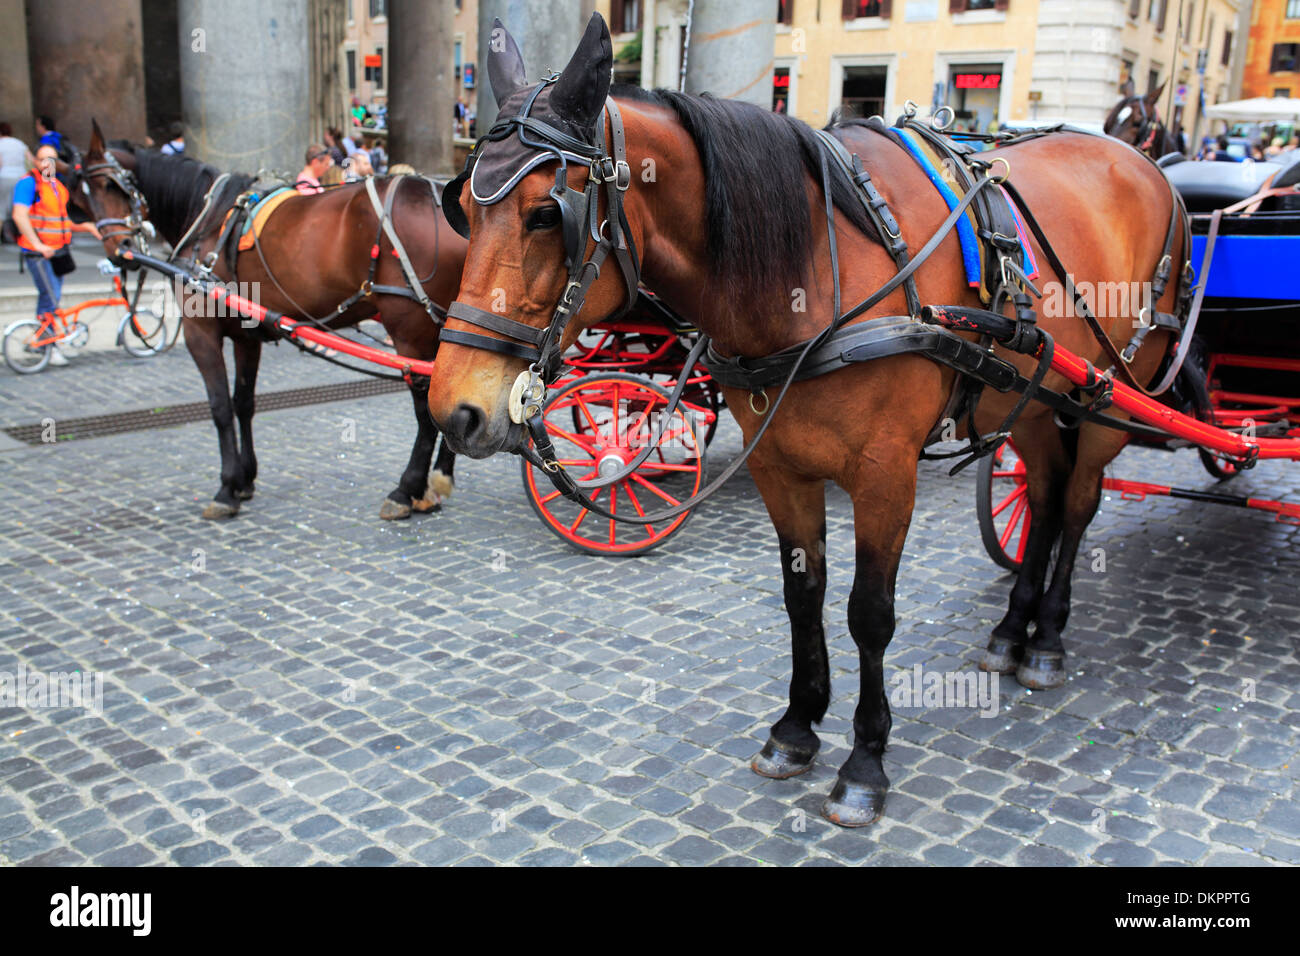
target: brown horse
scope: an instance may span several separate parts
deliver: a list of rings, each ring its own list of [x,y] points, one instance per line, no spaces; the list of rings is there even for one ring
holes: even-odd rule
[[[1165,87],[1164,83],[1144,96],[1134,95],[1131,82],[1124,87],[1122,99],[1112,108],[1103,125],[1104,133],[1131,145],[1155,159],[1179,151],[1177,139],[1167,128],[1160,117],[1158,101]]]
[[[825,715],[831,688],[821,612],[826,585],[824,481],[830,479],[846,490],[854,503],[856,572],[847,616],[860,661],[860,697],[853,720],[854,747],[822,812],[838,824],[865,825],[880,816],[889,783],[881,761],[892,721],[883,685],[883,657],[894,630],[895,579],[914,504],[918,455],[944,411],[956,373],[917,355],[898,355],[849,366],[793,385],[748,463],[777,533],[794,648],[789,704],[752,767],[763,776],[786,777],[809,770],[820,744],[813,728]],[[764,356],[808,339],[831,322],[834,309],[824,194],[814,131],[795,119],[735,102],[619,88],[610,99],[623,117],[630,181],[622,202],[643,282],[706,333],[722,355]],[[491,165],[486,183],[463,189],[456,214],[468,216],[472,251],[435,366],[429,409],[455,451],[475,457],[520,450],[524,430],[512,421],[512,388],[528,360],[474,345],[472,335],[526,342],[521,326],[479,332],[456,314],[478,316],[503,303],[515,321],[538,330],[547,325],[568,279],[563,207],[557,201],[554,161],[533,162],[515,133],[487,139],[476,162]],[[1125,435],[1090,424],[1065,432],[1044,406],[1032,405],[1013,427],[1014,442],[1028,465],[1032,537],[1004,619],[997,627],[983,666],[1017,673],[1025,683],[1055,687],[1065,680],[1062,634],[1069,611],[1070,578],[1080,540],[1098,504],[1103,467],[1122,449]],[[1145,282],[1155,270],[1175,202],[1158,169],[1123,143],[1080,134],[1055,133],[1000,150],[1027,205],[1046,217],[1048,238],[1077,281]],[[603,20],[595,15],[570,63],[552,84],[528,87],[517,49],[504,31],[488,65],[502,117],[515,116],[532,96],[532,117],[611,156],[613,119],[603,123],[610,80],[611,42]],[[868,169],[913,251],[933,235],[949,210],[916,163],[894,141],[862,124],[832,125],[833,133]],[[847,177],[832,170],[840,279],[846,307],[866,297],[896,273],[895,263],[864,219]],[[949,234],[916,275],[922,303],[980,305],[963,274],[957,236]],[[607,261],[562,340],[625,306],[627,283]],[[1080,318],[1043,316],[1038,323],[1062,346],[1093,361],[1103,352]],[[748,442],[762,423],[762,400],[734,387],[725,394]],[[989,392],[979,406],[975,424],[984,433],[1000,423],[1017,396]],[[1150,380],[1169,337],[1157,330],[1131,364],[1135,376]],[[863,316],[864,321],[909,313],[903,291],[897,289]],[[1102,320],[1113,336],[1133,329],[1134,310]],[[582,190],[589,170],[570,160],[569,187]],[[1034,359],[998,350],[1028,376]],[[1065,379],[1049,373],[1047,387],[1069,392]],[[596,244],[584,229],[581,247],[589,257]],[[593,223],[615,217],[603,204]],[[1046,586],[1052,551],[1060,553]],[[1173,287],[1159,303],[1168,312]],[[445,339],[453,329],[472,338]]]
[[[316,316],[332,330],[351,326],[368,317],[382,322],[398,355],[427,361],[436,355],[439,328],[418,301],[401,295],[381,293],[379,287],[409,287],[362,183],[335,187],[320,195],[290,197],[272,212],[255,248],[238,253],[233,271],[217,249],[212,273],[224,282],[238,281],[258,290],[260,304],[302,321]],[[143,149],[108,149],[97,123],[83,161],[81,196],[103,228],[105,248],[112,257],[125,239],[135,239],[145,214],[175,249],[177,261],[201,260],[216,249],[226,212],[255,177],[234,174],[219,184],[210,204],[205,201],[220,175],[217,169],[192,159]],[[221,488],[202,513],[204,518],[231,518],[253,494],[257,468],[252,431],[256,381],[265,332],[196,293],[184,293],[183,318],[185,341],[205,383],[221,450]],[[442,309],[456,295],[467,244],[443,222],[431,184],[420,176],[376,181],[381,202],[396,187],[391,219],[430,300]],[[409,376],[418,431],[409,461],[396,487],[382,503],[380,518],[398,519],[437,509],[453,487],[454,456],[444,441],[431,480],[430,467],[438,435],[427,408],[428,380],[422,376]],[[232,341],[235,369],[233,401],[229,389],[222,340]],[[372,247],[378,242],[379,256],[372,295],[357,295],[369,278]],[[354,303],[340,315],[335,309],[350,299]]]

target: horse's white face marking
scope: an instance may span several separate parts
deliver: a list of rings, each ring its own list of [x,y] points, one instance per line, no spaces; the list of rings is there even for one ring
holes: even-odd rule
[[[1126,105],[1120,112],[1117,117],[1117,122],[1121,124],[1125,123],[1132,114],[1132,108]]]

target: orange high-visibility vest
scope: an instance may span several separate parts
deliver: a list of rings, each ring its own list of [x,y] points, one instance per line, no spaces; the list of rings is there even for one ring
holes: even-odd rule
[[[32,227],[40,241],[56,249],[67,245],[70,241],[70,224],[67,218],[66,211],[69,195],[65,186],[57,180],[46,182],[42,176],[34,176],[37,192],[36,201],[27,208]],[[20,230],[18,244],[22,248],[34,253],[35,249]]]

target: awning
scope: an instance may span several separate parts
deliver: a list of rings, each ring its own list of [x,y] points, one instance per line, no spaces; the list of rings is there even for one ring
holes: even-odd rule
[[[1251,122],[1294,121],[1300,118],[1300,99],[1276,97],[1259,97],[1250,99],[1221,103],[1209,106],[1205,110],[1206,118],[1219,119],[1229,122]]]

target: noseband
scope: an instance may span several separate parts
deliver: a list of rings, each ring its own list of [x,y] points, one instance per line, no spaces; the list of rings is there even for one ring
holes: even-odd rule
[[[444,189],[443,210],[450,225],[463,236],[469,237],[468,221],[460,204],[460,193],[471,178],[484,142],[501,141],[515,134],[523,146],[550,154],[559,164],[550,194],[560,209],[568,279],[546,328],[538,328],[455,300],[448,309],[447,316],[509,338],[512,342],[477,332],[443,328],[442,340],[528,360],[530,368],[519,376],[511,393],[510,416],[519,425],[538,416],[546,385],[557,378],[562,365],[562,340],[569,321],[581,308],[591,284],[599,277],[601,266],[612,251],[620,268],[628,291],[624,312],[635,302],[641,271],[624,209],[624,195],[632,178],[626,158],[625,128],[613,98],[606,101],[612,149],[606,152],[605,113],[601,114],[591,142],[576,138],[529,114],[540,93],[558,79],[558,73],[542,81],[530,92],[518,114],[498,121],[476,144],[461,174]],[[587,166],[590,172],[582,192],[568,185],[568,161]],[[606,219],[599,218],[599,196],[603,187],[606,195]],[[589,239],[596,244],[589,258],[582,259]],[[514,188],[516,182],[491,200],[496,202]]]

